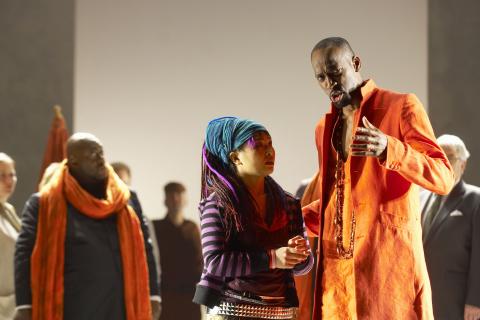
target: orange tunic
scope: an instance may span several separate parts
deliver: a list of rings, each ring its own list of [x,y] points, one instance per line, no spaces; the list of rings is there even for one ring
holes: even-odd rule
[[[355,290],[351,290],[355,285],[355,271],[353,263],[353,259],[340,259],[337,250],[337,245],[335,237],[335,229],[334,220],[336,212],[335,193],[335,188],[331,188],[328,203],[325,209],[324,216],[324,225],[321,244],[322,244],[323,259],[322,264],[323,269],[322,286],[322,314],[325,319],[356,319]],[[353,211],[351,204],[351,179],[349,174],[351,161],[351,156],[348,157],[344,164],[345,171],[344,188],[343,229],[343,246],[347,249],[350,245],[350,235],[352,228],[351,224]]]
[[[362,102],[355,115],[353,131],[358,127],[363,116],[388,136],[387,157],[383,163],[372,157],[349,157],[345,165],[345,201],[343,213],[343,239],[345,248],[349,247],[351,214],[355,211],[356,223],[353,259],[339,259],[336,248],[333,220],[335,212],[334,172],[335,168],[331,146],[332,132],[337,111],[332,107],[331,112],[321,119],[316,129],[316,141],[319,159],[318,200],[304,207],[305,222],[310,232],[321,236],[315,293],[314,319],[433,319],[431,292],[423,251],[421,232],[418,185],[435,193],[447,194],[454,185],[453,173],[445,155],[437,143],[427,115],[422,105],[413,94],[400,94],[378,88],[371,79],[361,88]]]

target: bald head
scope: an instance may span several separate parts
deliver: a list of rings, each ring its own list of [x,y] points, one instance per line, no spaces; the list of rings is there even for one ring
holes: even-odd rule
[[[81,149],[85,147],[85,145],[91,145],[95,144],[101,146],[102,146],[101,142],[100,141],[95,135],[88,133],[79,132],[74,134],[68,139],[67,144],[67,157],[76,153]]]
[[[91,133],[75,133],[67,140],[67,157],[68,161],[67,164],[71,173],[79,180],[86,180],[101,181],[105,180],[107,173],[102,145],[99,139]]]
[[[339,37],[330,37],[322,40],[317,43],[312,50],[311,54],[312,56],[314,52],[318,50],[331,49],[336,48],[334,49],[339,49],[350,56],[351,57],[355,56],[355,54],[347,40],[343,38]]]

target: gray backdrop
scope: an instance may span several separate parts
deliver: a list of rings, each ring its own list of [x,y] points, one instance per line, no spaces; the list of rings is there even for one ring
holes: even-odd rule
[[[465,180],[469,183],[480,185],[480,171],[477,166],[480,161],[480,144],[477,139],[480,116],[480,105],[478,99],[480,92],[480,82],[479,78],[480,68],[480,0],[430,0],[429,5],[429,85],[428,87],[430,118],[437,135],[448,133],[457,135],[463,139],[471,154],[465,174]]]
[[[61,105],[70,130],[73,124],[74,81],[79,79],[75,73],[75,46],[79,35],[76,31],[75,0],[5,1],[0,1],[0,149],[16,159],[19,182],[12,202],[20,212],[26,197],[35,190],[49,127],[53,116],[52,107],[55,103]],[[428,4],[428,43],[418,45],[428,46],[428,105],[431,119],[437,134],[448,133],[456,134],[463,138],[472,154],[466,176],[467,182],[480,185],[480,173],[476,168],[480,155],[480,145],[476,140],[475,130],[480,114],[476,99],[480,86],[477,76],[480,70],[480,42],[477,33],[480,28],[480,0],[430,0]],[[409,47],[400,58],[388,60],[388,55],[394,51],[366,31],[375,32],[379,29],[386,29],[394,41],[403,35],[408,38],[413,33],[408,27],[415,23],[422,25],[422,18],[404,13],[398,13],[405,26],[389,30],[390,22],[368,16],[370,10],[365,9],[354,17],[359,17],[358,25],[365,28],[361,37],[355,37],[355,30],[342,32],[364,53],[369,46],[386,58],[382,60],[373,54],[364,67],[374,75],[394,69],[393,65],[408,67],[412,62],[425,61],[407,53],[413,51]],[[233,25],[238,37],[254,44],[263,43],[281,50],[281,43],[268,43],[273,29],[269,29],[269,22],[276,14],[281,14],[283,20],[275,21],[270,27],[285,24],[297,25],[304,19],[323,21],[329,5],[310,1],[308,6],[289,6],[286,12],[279,13],[279,8],[263,20],[261,11],[268,8],[258,7],[249,2],[252,7],[242,13],[257,12],[251,18]],[[296,74],[292,83],[309,81],[307,99],[318,99],[314,104],[298,100],[294,93],[286,97],[299,103],[293,106],[319,116],[326,111],[326,100],[312,80],[305,80],[303,75]],[[96,58],[84,49],[88,39],[85,32],[115,32],[108,23],[89,30],[90,14],[86,11],[93,2],[83,2],[81,6],[83,19],[80,24],[84,28],[81,35],[83,62]],[[316,39],[314,35],[330,35],[328,27],[320,30],[304,30],[308,34],[299,39],[299,31],[288,34],[289,27],[282,31],[283,36],[296,38],[297,44],[306,39],[303,51],[307,51]],[[159,11],[171,26],[178,27],[177,18],[168,15],[174,12],[181,21],[188,22],[188,8],[167,0],[168,6],[177,6],[169,11]],[[275,94],[275,86],[266,86],[274,78],[287,76],[296,70],[278,65],[287,72],[274,75],[263,74],[264,89],[246,85],[241,89]],[[208,73],[174,74],[173,82],[189,84],[196,82],[201,85]],[[259,119],[270,124],[277,133],[289,128],[286,123],[273,123],[282,113],[259,112]],[[206,34],[208,42],[196,37],[191,48],[207,45],[200,49],[206,54],[210,51],[217,55],[217,59],[224,59],[221,52],[212,47],[216,40]],[[311,120],[303,129],[306,142],[299,142],[302,148],[309,144],[313,148],[313,128],[315,120]],[[81,88],[83,95],[79,101],[90,102],[88,95],[94,88],[88,86],[89,80],[82,68]],[[389,83],[390,79],[386,77],[378,84],[389,88],[409,91],[409,81],[403,81],[404,87]],[[243,22],[246,28],[253,23],[266,24],[252,38],[253,30],[242,36]],[[130,161],[137,165],[133,170],[148,181],[151,172],[141,173],[144,158]],[[315,160],[309,158],[315,153],[309,151],[308,165],[301,169],[302,175],[314,171]],[[126,2],[107,2],[111,6],[105,6],[105,21],[114,14],[115,5]],[[228,82],[230,78],[224,78],[216,71],[213,57],[209,63],[217,82]],[[207,24],[208,32],[216,32],[215,22],[198,19],[195,27]],[[397,1],[371,1],[372,6],[383,6],[382,10],[389,6],[399,6]],[[345,11],[359,2],[341,1],[333,5]],[[306,59],[306,55],[289,50],[288,59]],[[154,185],[146,183],[143,189],[156,188],[151,196],[161,193],[161,184]],[[205,9],[200,11],[218,20],[221,13]],[[174,42],[175,35],[166,29],[158,33]],[[147,30],[155,26],[150,19],[138,28]],[[276,53],[263,48],[261,53],[263,60]],[[417,81],[423,70],[420,65],[419,73],[410,72],[412,81]],[[143,49],[148,46],[143,38],[133,45]],[[161,207],[161,201],[156,197],[145,201]],[[120,153],[113,152],[116,158],[111,160],[131,159],[131,155],[122,157]],[[282,93],[290,87],[287,80],[278,88]],[[218,92],[212,101],[222,110]],[[124,142],[124,148],[135,151],[131,141]],[[84,113],[80,125],[87,128],[88,119]],[[97,23],[103,19],[98,12],[93,17],[93,22]],[[170,125],[168,119],[163,119],[157,126]],[[195,160],[195,170],[199,169],[199,152]],[[125,131],[129,125],[126,121],[119,128]],[[309,67],[306,62],[301,71],[306,73]],[[190,196],[195,208],[196,193]],[[301,177],[296,177],[289,184],[291,190],[295,181]],[[398,78],[396,72],[391,72],[391,79]],[[94,48],[102,43],[88,43]],[[299,23],[294,23],[287,18],[298,19]],[[289,142],[287,137],[286,142],[297,145],[295,139]],[[140,75],[135,85],[142,84]],[[172,61],[179,57],[165,56]],[[411,7],[410,12],[418,12],[415,7]],[[129,15],[119,17],[128,21]],[[220,41],[228,41],[228,34]],[[120,30],[120,35],[131,30]],[[119,130],[113,124],[110,130]],[[301,14],[302,9],[310,14]],[[96,66],[87,63],[87,68]],[[160,47],[159,53],[166,54]],[[109,55],[115,58],[115,51]],[[143,119],[130,119],[137,122]],[[418,93],[422,99],[421,88]],[[148,123],[155,120],[145,119]],[[290,47],[287,41],[284,46]]]
[[[74,65],[74,0],[11,1],[0,0],[0,151],[5,152],[15,159],[18,178],[17,189],[10,202],[16,207],[17,211],[21,211],[25,201],[31,193],[35,192],[49,128],[53,117],[53,105],[61,104],[68,127],[72,129]]]

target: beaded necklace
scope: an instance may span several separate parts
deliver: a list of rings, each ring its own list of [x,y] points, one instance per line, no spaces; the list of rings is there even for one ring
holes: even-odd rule
[[[342,144],[342,138],[344,122],[342,120],[340,115],[337,119],[333,137],[333,143],[336,150],[336,154],[335,185],[335,202],[336,204],[334,221],[336,246],[337,252],[341,259],[353,259],[355,230],[356,224],[355,213],[353,209],[352,210],[351,230],[350,237],[349,247],[346,249],[343,244],[343,212],[344,204],[345,182],[345,171],[344,154]]]

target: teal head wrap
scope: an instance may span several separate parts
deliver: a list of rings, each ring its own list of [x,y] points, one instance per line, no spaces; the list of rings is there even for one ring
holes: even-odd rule
[[[237,149],[249,139],[253,136],[255,132],[262,131],[267,131],[264,126],[251,120],[236,118],[238,117],[222,117],[211,120],[206,128],[205,146],[208,151],[220,159],[225,166],[228,166],[229,162],[229,154],[233,151]]]

